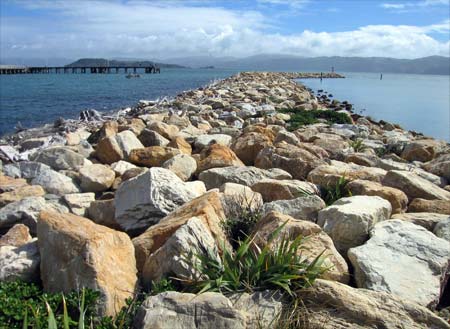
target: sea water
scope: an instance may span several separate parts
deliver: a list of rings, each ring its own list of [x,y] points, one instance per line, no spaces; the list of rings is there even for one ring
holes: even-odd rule
[[[401,74],[382,73],[384,75],[373,73],[341,73],[347,78],[343,79],[304,79],[299,81],[315,91],[322,89],[333,95],[333,99],[342,101],[346,100],[354,105],[355,112],[377,119],[400,124],[404,129],[413,130],[435,138],[450,141],[450,76]]]

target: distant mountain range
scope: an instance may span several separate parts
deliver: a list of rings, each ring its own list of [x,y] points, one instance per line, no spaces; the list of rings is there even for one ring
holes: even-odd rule
[[[433,56],[415,59],[402,59],[379,57],[304,57],[289,55],[278,55],[264,54],[243,58],[217,58],[205,56],[167,59],[165,62],[183,65],[193,67],[199,67],[212,65],[216,67],[243,70],[291,71],[330,71],[333,66],[336,72],[366,72],[389,73],[433,74],[444,75],[450,75],[450,58],[441,56]]]
[[[154,65],[163,68],[183,68],[185,67],[177,64],[171,64],[161,63],[145,60],[111,60],[100,58],[83,58],[71,63],[64,66],[69,67],[88,67],[92,66],[107,67],[137,67],[141,66],[142,67],[146,67]]]
[[[227,57],[197,56],[181,57],[153,60],[130,58],[117,58],[109,60],[101,58],[86,58],[75,61],[65,58],[36,59],[10,58],[0,59],[0,64],[9,64],[31,66],[84,66],[96,65],[103,66],[109,65],[132,66],[144,66],[155,64],[162,68],[178,68],[185,67],[198,68],[211,67],[237,70],[292,71],[318,71],[328,72],[333,67],[336,72],[362,72],[395,73],[426,74],[450,75],[450,57],[433,56],[415,59],[401,59],[381,57],[304,57],[292,55],[263,54],[243,58]]]

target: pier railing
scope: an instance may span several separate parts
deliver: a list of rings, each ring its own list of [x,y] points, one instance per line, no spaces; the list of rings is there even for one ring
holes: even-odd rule
[[[0,75],[23,74],[65,74],[69,73],[76,74],[84,74],[88,73],[93,74],[106,74],[115,73],[117,74],[121,72],[126,73],[131,73],[131,72],[135,74],[140,73],[160,73],[160,68],[156,66],[106,66],[77,66],[71,67],[67,66],[59,67],[44,67],[4,66],[0,66]]]

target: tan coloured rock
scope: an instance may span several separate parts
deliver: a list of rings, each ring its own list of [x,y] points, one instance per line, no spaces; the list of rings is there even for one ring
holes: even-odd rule
[[[326,279],[338,281],[344,283],[349,283],[349,274],[348,267],[346,262],[336,249],[331,238],[316,224],[308,221],[301,220],[297,220],[287,215],[272,211],[267,214],[264,218],[259,221],[253,231],[255,238],[255,243],[260,247],[266,246],[273,237],[273,232],[284,224],[279,236],[271,243],[275,250],[279,244],[282,237],[288,237],[291,241],[300,236],[305,237],[304,243],[302,245],[302,249],[297,251],[311,262],[323,252],[324,261],[323,266],[331,268],[322,277]]]
[[[377,182],[381,182],[386,173],[384,169],[361,166],[351,163],[346,163],[334,160],[331,160],[331,165],[322,165],[311,171],[308,175],[308,181],[321,186],[328,187],[334,187],[342,177],[349,181],[359,179]]]
[[[133,296],[137,284],[136,267],[133,246],[129,237],[125,234],[94,223],[88,219],[74,215],[43,211],[37,226],[37,233],[41,258],[41,277],[45,291],[52,292],[67,292],[87,287],[100,292],[100,300],[97,307],[100,315],[115,315],[125,304],[125,299]]]
[[[21,224],[17,224],[10,228],[6,234],[0,237],[0,247],[3,246],[10,246],[19,247],[31,241],[32,237],[30,236],[28,227],[25,225]]]
[[[63,197],[65,201],[69,207],[72,213],[79,216],[86,216],[87,212],[87,209],[94,200],[95,202],[95,194],[91,192],[87,193],[81,193],[67,194]]]
[[[166,146],[171,147],[180,150],[180,152],[184,154],[191,155],[192,151],[192,147],[191,146],[184,138],[180,137],[176,137]]]
[[[157,121],[153,122],[147,126],[147,128],[154,131],[158,133],[165,138],[171,140],[175,138],[179,131],[178,127],[174,125],[170,125],[163,122]]]
[[[326,164],[323,160],[308,150],[307,149],[292,145],[285,142],[281,142],[273,146],[266,147],[260,151],[255,161],[255,167],[266,169],[275,168],[280,168],[290,173],[295,179],[305,179],[309,172],[318,166]]]
[[[117,162],[123,159],[124,155],[114,135],[108,136],[100,140],[97,145],[95,154],[98,159],[103,163],[110,164]]]
[[[109,189],[112,185],[114,181],[115,177],[115,172],[107,166],[100,164],[94,164],[82,167],[79,172],[81,181],[81,187],[84,192],[101,192]]]
[[[231,148],[242,161],[246,165],[250,166],[254,165],[256,157],[261,150],[267,147],[272,145],[273,137],[272,139],[266,135],[256,132],[248,132],[240,136],[232,143]]]
[[[251,186],[253,191],[261,193],[263,198],[264,202],[269,202],[279,200],[288,200],[293,199],[298,197],[318,193],[316,188],[312,183],[296,180],[284,180],[268,179],[264,179]]]
[[[18,187],[12,191],[6,192],[0,194],[0,207],[2,207],[9,203],[19,201],[25,198],[30,197],[39,197],[45,195],[45,191],[41,186],[37,185],[23,185],[25,186]]]
[[[121,230],[119,223],[115,219],[115,204],[114,199],[110,199],[106,200],[96,200],[92,202],[87,210],[87,217],[94,221],[97,224],[105,226],[117,230]]]
[[[137,149],[132,150],[129,157],[129,161],[137,165],[149,167],[159,167],[166,161],[172,158],[176,155],[181,154],[180,150],[170,147],[153,146],[145,148]]]
[[[418,213],[419,212],[438,213],[443,214],[450,215],[450,201],[446,200],[430,200],[418,198],[414,198],[408,207],[408,212],[414,212]]]
[[[450,217],[447,215],[435,213],[419,212],[420,213],[407,212],[409,213],[396,214],[392,215],[391,219],[399,219],[405,221],[411,222],[412,223],[423,227],[430,231],[433,231],[437,223]]]
[[[212,144],[212,145],[205,147],[200,154],[200,159],[197,163],[197,173],[200,173],[208,169],[215,168],[234,166],[245,166],[242,162],[231,149],[226,146],[219,144]]]
[[[358,180],[360,179],[349,182],[345,187],[350,191],[352,195],[359,195],[378,196],[389,201],[392,207],[392,212],[393,214],[405,212],[407,207],[408,199],[405,193],[398,189],[384,186],[378,183],[364,180]]]
[[[398,328],[419,329],[449,329],[448,324],[428,309],[391,294],[383,292],[377,292],[365,289],[357,289],[341,283],[318,279],[313,287],[300,290],[297,295],[302,301],[306,309],[302,318],[305,326],[311,328],[334,329],[370,329],[379,328],[394,329]]]
[[[401,155],[402,158],[409,161],[417,161],[426,162],[431,160],[435,157],[437,152],[441,149],[444,143],[440,142],[436,140],[428,139],[422,140],[417,140],[410,143],[406,145]]]
[[[196,172],[197,168],[197,162],[192,156],[185,154],[179,154],[164,162],[161,167],[168,169],[175,173],[181,180],[186,181],[190,179],[192,175]]]
[[[106,121],[101,128],[89,136],[88,141],[91,143],[97,143],[101,140],[108,137],[113,136],[118,133],[118,123],[115,121]]]
[[[152,226],[139,236],[133,239],[133,243],[136,251],[136,258],[138,270],[142,272],[146,266],[151,264],[146,264],[150,256],[163,246],[172,235],[181,227],[186,224],[189,219],[194,218],[200,219],[203,224],[207,227],[215,240],[224,242],[226,239],[221,227],[220,223],[225,220],[225,216],[219,193],[215,192],[209,192],[185,204],[169,214],[169,215],[160,220],[158,224]]]
[[[22,187],[27,185],[27,183],[25,179],[19,178],[14,178],[0,174],[0,193],[7,192],[11,191],[19,187]]]

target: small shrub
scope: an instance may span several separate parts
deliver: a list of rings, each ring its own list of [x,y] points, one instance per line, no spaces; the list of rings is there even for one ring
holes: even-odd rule
[[[328,206],[332,204],[340,198],[352,196],[351,192],[350,192],[346,186],[348,182],[348,180],[344,177],[346,176],[341,176],[338,181],[335,185],[330,187],[331,186],[322,187],[321,189],[321,193],[322,197],[326,204]]]
[[[290,110],[286,109],[284,110],[280,110],[280,112],[290,114],[291,118],[288,122],[289,124],[289,130],[293,131],[297,129],[302,126],[314,124],[319,122],[318,119],[322,119],[326,120],[328,124],[332,124],[336,123],[341,124],[351,124],[352,122],[351,118],[347,114],[334,111],[330,110]]]
[[[178,290],[177,287],[177,282],[176,282],[170,278],[164,278],[160,280],[152,282],[151,295],[156,295],[163,292],[168,291],[174,291]]]
[[[138,294],[133,297],[126,300],[126,304],[120,311],[115,318],[111,317],[105,317],[101,318],[99,322],[95,327],[97,329],[125,329],[132,328],[134,318],[139,308],[147,296],[144,294]]]
[[[350,146],[354,149],[355,152],[361,152],[368,148],[363,144],[363,140],[361,139],[357,139],[357,140],[350,142]]]
[[[292,296],[294,291],[301,288],[311,286],[316,278],[328,270],[322,266],[324,258],[320,255],[311,262],[302,257],[301,251],[303,247],[304,238],[300,236],[292,241],[286,236],[277,239],[278,245],[273,251],[269,245],[278,237],[286,222],[274,232],[268,244],[262,249],[254,243],[254,238],[250,237],[238,242],[238,247],[234,253],[224,248],[219,260],[214,253],[209,250],[204,255],[191,255],[185,259],[189,264],[193,264],[199,276],[191,280],[183,280],[190,291],[197,293],[209,291],[217,291],[222,293],[243,292],[249,292],[268,289],[275,290],[281,290]]]

